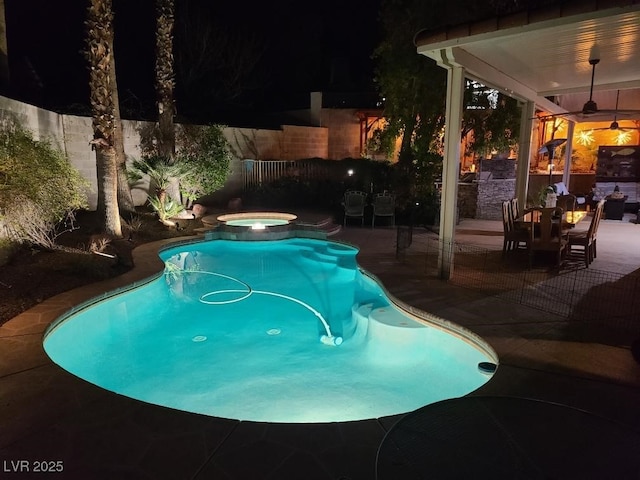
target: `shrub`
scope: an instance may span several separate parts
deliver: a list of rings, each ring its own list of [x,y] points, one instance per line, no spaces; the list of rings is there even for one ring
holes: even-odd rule
[[[151,184],[155,191],[155,194],[148,193],[148,199],[149,203],[156,212],[160,221],[164,224],[169,225],[174,225],[169,219],[178,214],[184,209],[180,202],[171,197],[169,190],[173,179],[180,178],[187,173],[187,169],[184,164],[176,163],[170,164],[166,158],[159,156],[152,156],[142,160],[137,160],[132,163],[127,172],[130,182],[134,183],[139,180],[145,175],[149,176]]]
[[[223,133],[224,127],[219,125],[196,126],[192,125],[176,125],[176,152],[174,166],[178,169],[175,177],[179,179],[179,188],[184,206],[188,207],[201,196],[212,193],[223,187],[229,173],[229,167],[231,158],[230,147]],[[140,137],[140,147],[142,154],[142,162],[152,166],[157,166],[161,158],[158,148],[157,135],[158,137],[157,125],[149,125],[145,124],[139,129]],[[134,169],[145,171],[139,168],[141,162],[136,162]],[[168,159],[164,159],[165,163],[169,164]]]
[[[26,242],[50,249],[55,247],[55,240],[61,233],[74,229],[73,212],[87,206],[88,183],[68,161],[63,153],[51,145],[48,141],[34,140],[30,132],[13,122],[5,121],[0,124],[0,219],[5,235],[17,242]]]
[[[176,161],[186,166],[185,172],[180,179],[180,190],[184,198],[189,204],[197,200],[200,196],[212,193],[223,187],[229,173],[229,167],[231,156],[229,145],[223,133],[223,127],[218,125],[198,126],[183,125],[178,129],[177,138],[178,148]]]

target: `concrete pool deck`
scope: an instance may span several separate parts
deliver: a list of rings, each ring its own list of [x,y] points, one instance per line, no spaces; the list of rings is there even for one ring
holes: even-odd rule
[[[434,437],[430,435],[438,409],[428,406],[410,414],[356,422],[324,424],[263,424],[208,417],[151,405],[105,391],[67,373],[49,360],[42,347],[42,335],[50,322],[79,302],[144,278],[162,269],[155,244],[144,245],[135,250],[135,268],[122,276],[56,296],[0,326],[0,465],[4,478],[43,478],[32,470],[43,466],[63,472],[47,474],[54,478],[129,479],[374,479],[379,464],[378,478],[458,478],[456,467],[475,463],[482,469],[475,478],[514,478],[510,471],[487,472],[491,462],[458,450],[455,444],[437,453],[442,463],[425,465]],[[594,339],[556,315],[426,277],[419,250],[421,235],[433,235],[426,231],[414,232],[414,243],[404,261],[395,259],[396,232],[393,228],[348,226],[329,238],[359,246],[359,264],[379,278],[391,294],[403,302],[464,326],[484,338],[497,351],[501,364],[491,381],[467,397],[451,401],[449,414],[461,422],[450,427],[460,443],[493,443],[507,458],[522,459],[527,454],[522,445],[541,445],[565,455],[565,465],[579,465],[580,449],[567,447],[607,440],[614,448],[602,451],[601,462],[612,478],[639,478],[640,396],[640,367],[630,354],[630,340]],[[627,221],[602,221],[598,238],[598,257],[590,268],[632,274],[640,268],[640,226]],[[501,223],[462,219],[456,241],[501,249]],[[508,450],[470,417],[478,407],[476,401],[485,401],[487,411],[507,398],[510,415],[496,422],[510,438]],[[546,464],[532,454],[524,464],[525,478],[552,478]],[[561,422],[572,416],[552,414],[559,405],[584,412],[580,425]],[[311,224],[323,216],[294,212]],[[407,448],[423,444],[419,458]],[[574,478],[590,478],[576,467]],[[535,409],[521,399],[537,400]],[[611,457],[611,450],[623,453]],[[407,441],[405,446],[394,435]]]

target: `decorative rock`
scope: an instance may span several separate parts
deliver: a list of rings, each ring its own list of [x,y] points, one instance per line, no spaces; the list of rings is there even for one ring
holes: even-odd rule
[[[200,218],[204,216],[204,215],[207,211],[207,207],[201,204],[194,204],[192,208],[192,213],[195,219],[196,218]]]

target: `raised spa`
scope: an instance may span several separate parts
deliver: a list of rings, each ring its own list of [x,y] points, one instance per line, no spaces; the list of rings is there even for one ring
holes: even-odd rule
[[[174,246],[159,253],[166,265],[163,273],[150,281],[72,311],[53,324],[45,335],[44,348],[53,361],[72,373],[105,389],[147,402],[211,416],[265,422],[313,423],[359,420],[409,412],[427,404],[467,394],[489,381],[494,371],[478,366],[498,364],[496,354],[484,341],[463,328],[428,315],[412,315],[396,306],[377,282],[356,265],[357,249],[341,243],[312,239],[293,238],[274,241],[243,241],[215,240]]]
[[[297,219],[297,216],[292,214],[275,212],[246,212],[244,213],[225,214],[217,217],[217,221],[224,225],[234,227],[248,227],[254,230],[262,230],[268,227],[287,225]]]

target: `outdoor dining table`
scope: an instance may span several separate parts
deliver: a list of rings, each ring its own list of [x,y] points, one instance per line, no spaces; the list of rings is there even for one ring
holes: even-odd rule
[[[582,211],[576,210],[574,211],[568,211],[563,213],[562,218],[562,228],[573,228],[577,225],[587,216],[587,211]],[[530,209],[526,209],[521,213],[523,214],[516,219],[516,223],[522,226],[526,226],[531,222],[531,218],[532,212],[535,212],[537,210],[529,208]],[[534,219],[534,223],[539,220]],[[560,219],[558,219],[557,222],[558,224]]]

